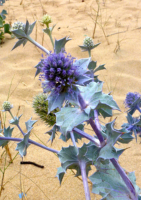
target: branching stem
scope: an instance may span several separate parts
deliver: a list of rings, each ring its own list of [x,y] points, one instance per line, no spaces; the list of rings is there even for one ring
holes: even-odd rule
[[[72,131],[70,133],[72,141],[74,146],[77,147],[74,135]]]
[[[28,139],[28,142],[31,144],[33,144],[40,147],[44,149],[52,152],[57,154],[60,152],[56,150],[45,146],[34,141],[30,139]],[[19,138],[5,137],[0,137],[0,141],[3,140],[16,141],[20,142],[24,139]]]
[[[83,183],[85,194],[86,200],[91,200],[89,189],[88,184],[86,172],[86,163],[83,161],[82,160],[79,164],[81,171],[81,172]]]
[[[74,131],[78,134],[86,138],[94,143],[97,147],[101,147],[101,145],[99,141],[99,140],[88,134],[83,131],[79,130],[81,129],[75,128],[72,130]]]
[[[47,54],[50,54],[50,52],[45,48],[34,40],[29,36],[25,39],[27,39],[33,44],[43,51]]]
[[[121,167],[116,159],[112,158],[114,159],[110,159],[110,160],[120,175],[128,188],[130,190],[131,198],[133,200],[138,200],[137,193],[136,195],[135,189],[133,185],[127,176],[125,172]]]

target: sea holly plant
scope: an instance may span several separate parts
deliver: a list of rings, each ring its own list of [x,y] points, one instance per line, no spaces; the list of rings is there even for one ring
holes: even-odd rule
[[[36,77],[39,73],[39,80],[41,81],[44,94],[40,94],[35,97],[33,103],[33,107],[35,111],[46,124],[52,126],[50,131],[46,132],[50,137],[49,139],[51,142],[55,142],[55,135],[60,133],[60,138],[65,142],[71,139],[73,144],[58,150],[53,149],[40,144],[30,139],[30,134],[36,121],[31,118],[25,123],[27,133],[23,132],[19,124],[20,117],[14,117],[12,113],[13,106],[7,101],[3,103],[3,111],[10,113],[12,120],[10,120],[10,124],[18,127],[22,134],[23,138],[16,138],[12,137],[13,128],[7,127],[9,128],[3,130],[3,134],[0,138],[0,146],[4,147],[9,141],[17,141],[18,143],[16,149],[22,157],[26,155],[28,147],[33,144],[57,154],[61,164],[58,168],[56,176],[61,184],[64,176],[68,169],[72,169],[76,170],[75,176],[82,176],[82,177],[86,200],[91,200],[88,182],[88,177],[92,184],[92,192],[101,195],[103,200],[136,200],[141,199],[141,190],[136,184],[135,174],[132,172],[128,172],[119,165],[118,159],[125,149],[118,149],[114,144],[124,143],[128,143],[134,139],[133,135],[139,133],[141,128],[141,118],[133,118],[132,114],[137,110],[140,111],[141,103],[140,95],[135,93],[133,94],[127,95],[125,103],[129,110],[127,112],[127,119],[128,123],[123,123],[121,129],[115,129],[115,120],[103,125],[99,122],[99,117],[107,118],[112,116],[112,110],[120,110],[117,104],[111,95],[103,93],[103,82],[98,79],[98,75],[96,75],[99,70],[105,69],[104,65],[96,66],[97,63],[90,58],[91,51],[95,46],[91,38],[86,38],[81,49],[89,51],[89,58],[76,59],[66,52],[65,45],[70,39],[67,37],[53,41],[52,36],[53,28],[48,26],[52,21],[50,16],[45,15],[41,21],[47,26],[47,31],[43,30],[49,37],[53,46],[53,52],[49,51],[33,40],[30,36],[36,22],[30,25],[28,21],[23,26],[23,28],[17,26],[12,32],[18,40],[13,49],[17,48],[21,44],[25,45],[28,40],[47,54],[41,60],[36,66]],[[85,124],[88,124],[92,127],[93,135],[86,133]],[[83,143],[81,147],[78,147],[77,143],[83,138],[87,138],[88,143]],[[89,177],[89,171],[91,171],[91,166],[95,166],[96,172]]]

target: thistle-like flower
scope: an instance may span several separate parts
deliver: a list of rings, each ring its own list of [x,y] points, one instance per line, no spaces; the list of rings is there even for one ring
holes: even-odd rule
[[[20,29],[24,31],[25,27],[25,24],[19,21],[13,23],[11,28],[10,31],[11,31],[15,30]]]
[[[38,114],[41,119],[42,120],[47,124],[51,126],[53,126],[56,122],[56,117],[54,113],[58,112],[60,110],[56,109],[48,114],[48,103],[47,99],[48,95],[46,94],[41,93],[41,94],[36,95],[34,98],[33,103],[33,107],[36,114]]]
[[[94,44],[92,38],[87,36],[87,38],[86,36],[83,42],[83,46],[89,48],[93,48],[94,46]]]
[[[55,53],[57,52],[53,53],[50,53],[49,56],[42,61],[42,65],[40,79],[42,81],[42,85],[44,93],[50,92],[49,96],[48,97],[49,108],[49,112],[53,110],[58,107],[59,109],[62,106],[65,100],[76,100],[79,92],[78,85],[83,85],[87,82],[92,80],[86,73],[88,72],[88,68],[87,68],[90,61],[90,58],[86,59],[74,60],[76,58],[73,58],[69,53],[68,56],[65,52]]]
[[[13,108],[13,104],[12,106],[11,103],[8,101],[4,101],[2,107],[3,107],[3,111],[9,111]]]
[[[45,24],[49,29],[49,25],[52,21],[51,16],[50,16],[46,14],[46,15],[43,16],[41,22],[41,23]]]
[[[130,114],[133,114],[136,110],[140,110],[138,111],[141,112],[140,108],[141,106],[141,95],[140,94],[135,92],[136,93],[129,92],[128,94],[127,92],[126,98],[124,103],[127,109],[128,107],[130,111]]]
[[[69,55],[65,56],[65,54],[61,52],[61,53],[56,54],[56,53],[51,54],[43,61],[42,74],[40,77],[44,79],[43,86],[44,92],[53,91],[57,94],[63,92],[72,92],[72,86],[77,80],[78,75],[79,75],[77,70],[78,68],[78,66],[74,66],[73,64],[74,58]]]

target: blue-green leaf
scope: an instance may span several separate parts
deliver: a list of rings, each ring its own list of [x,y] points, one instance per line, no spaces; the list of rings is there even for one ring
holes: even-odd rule
[[[93,61],[91,61],[88,66],[89,71],[90,70],[94,70],[96,67],[97,62]]]
[[[80,75],[84,75],[88,70],[88,66],[91,60],[91,58],[81,58],[83,59],[76,60],[73,65],[75,66],[79,66],[78,70],[77,68],[77,73]]]
[[[51,93],[47,99],[48,101],[48,113],[49,113],[53,110],[57,108],[59,108],[60,109],[65,99],[65,93],[57,94]]]
[[[51,35],[53,30],[56,25],[53,25],[53,27],[48,27],[50,28],[43,29],[44,34],[45,32],[50,38],[50,34]]]
[[[30,133],[30,132],[28,132],[24,137],[22,141],[17,144],[16,150],[20,152],[19,153],[21,156],[22,157],[26,155],[28,146],[31,144],[29,143],[28,142],[29,137]]]
[[[130,200],[133,198],[130,196],[130,192],[120,175],[111,163],[108,164],[103,162],[103,165],[101,162],[97,167],[97,171],[91,176],[89,178],[93,184],[92,191],[92,192],[96,194],[100,194],[103,198],[100,200]],[[135,177],[133,172],[132,172],[127,175],[134,186],[136,190],[136,191],[138,195],[141,191],[138,187],[135,182]]]
[[[4,24],[4,33],[7,33],[11,35],[10,28],[10,24]]]
[[[30,120],[33,118],[31,118],[26,122],[25,123],[27,131],[30,131],[31,130],[33,125],[38,121],[36,120]]]
[[[37,68],[35,75],[35,77],[40,73],[43,66],[42,63],[43,63],[43,59],[41,59],[41,61],[34,67]]]
[[[20,119],[22,115],[21,114],[18,118],[16,115],[16,118],[15,116],[13,120],[12,118],[9,122],[11,124],[18,125],[19,123],[19,119]]]
[[[58,130],[59,132],[60,128],[61,127],[56,126],[56,124],[55,124],[52,129],[46,132],[45,134],[49,134],[51,137],[50,136],[49,141],[51,141],[51,144],[55,138],[55,136]]]
[[[60,131],[66,135],[68,131],[72,131],[72,129],[83,122],[87,120],[89,120],[89,116],[82,110],[80,110],[82,109],[78,107],[72,108],[74,107],[66,107],[62,108],[60,112],[55,113],[56,117],[56,125],[60,126]]]
[[[65,45],[68,41],[72,40],[68,37],[65,37],[59,40],[55,40],[55,43],[54,48],[56,53],[62,52],[61,51],[62,49],[65,50]]]
[[[99,65],[94,71],[94,73],[100,70],[107,69],[104,67],[104,63],[103,65]]]
[[[65,135],[62,133],[59,139],[61,139],[66,142],[67,141],[70,139],[71,139],[70,131],[69,133],[68,131],[67,135]],[[80,140],[84,137],[80,135],[74,131],[72,131],[74,135],[75,141],[76,142],[78,142],[78,138]],[[80,124],[77,126],[75,127],[78,128],[78,129],[83,131],[84,129],[84,124]]]
[[[56,177],[57,177],[60,183],[60,186],[63,179],[65,172],[65,170],[61,167],[59,167],[57,171]]]
[[[14,128],[10,128],[10,125],[8,128],[4,128],[3,135],[4,133],[4,137],[11,137],[12,133],[12,132]],[[0,142],[0,146],[2,146],[2,148],[8,144],[9,140],[1,140]]]
[[[2,10],[1,14],[0,12],[0,18],[1,16],[3,20],[6,19],[6,16],[4,16],[8,14],[6,10]]]
[[[26,43],[28,41],[24,38],[22,39],[20,39],[17,41],[12,49],[13,50],[22,44]]]
[[[86,87],[80,86],[78,86],[79,89],[83,98],[85,99],[85,102],[87,102],[87,106],[85,110],[86,113],[89,114],[90,114],[91,109],[97,109],[103,116],[103,117],[107,116],[111,116],[112,114],[112,110],[115,109],[119,110],[119,108],[116,103],[113,99],[113,97],[107,94],[102,93],[102,89],[103,83],[95,82],[90,82]]]
[[[81,175],[81,171],[79,166],[80,164],[80,162],[85,162],[86,166],[86,171],[87,175],[88,173],[91,168],[90,169],[90,165],[92,162],[90,158],[89,160],[86,156],[87,150],[88,152],[88,148],[87,143],[86,145],[85,142],[81,148],[77,148],[74,146],[65,147],[64,149],[64,146],[60,152],[59,152],[58,156],[60,160],[62,168],[66,171],[68,169],[75,169],[77,172],[75,176],[77,176]],[[61,170],[62,172],[62,169]]]

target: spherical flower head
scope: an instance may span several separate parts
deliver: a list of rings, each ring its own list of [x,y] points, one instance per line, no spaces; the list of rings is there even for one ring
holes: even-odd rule
[[[124,104],[125,102],[126,107],[130,108],[133,103],[138,99],[141,97],[141,95],[140,94],[135,92],[136,93],[129,92],[128,94],[127,92],[126,98]]]
[[[17,21],[18,22],[14,22],[12,25],[11,30],[10,28],[11,31],[15,30],[20,29],[24,31],[25,27],[25,24],[21,22]]]
[[[46,14],[46,15],[43,16],[41,22],[46,25],[47,25],[47,27],[50,25],[48,24],[52,22],[51,16],[50,16]]]
[[[87,36],[87,38],[86,36],[83,42],[83,46],[87,47],[88,48],[92,48],[94,45],[92,38],[91,38]]]
[[[4,101],[3,106],[2,104],[3,110],[4,111],[9,111],[13,108],[13,104],[12,106],[9,101]]]
[[[50,54],[47,58],[45,58],[43,62],[42,73],[40,77],[45,80],[44,81],[43,84],[44,92],[49,91],[53,91],[56,93],[66,92],[72,88],[72,86],[77,80],[78,73],[77,72],[77,66],[74,66],[73,64],[74,58],[70,55],[66,55],[66,53],[63,53],[61,52],[57,54],[55,53]]]
[[[47,99],[48,95],[43,93],[39,93],[41,94],[36,95],[33,100],[33,107],[36,114],[38,114],[41,119],[42,120],[47,124],[51,126],[53,126],[56,122],[56,117],[54,113],[60,111],[57,109],[54,110],[48,114],[48,103]]]

